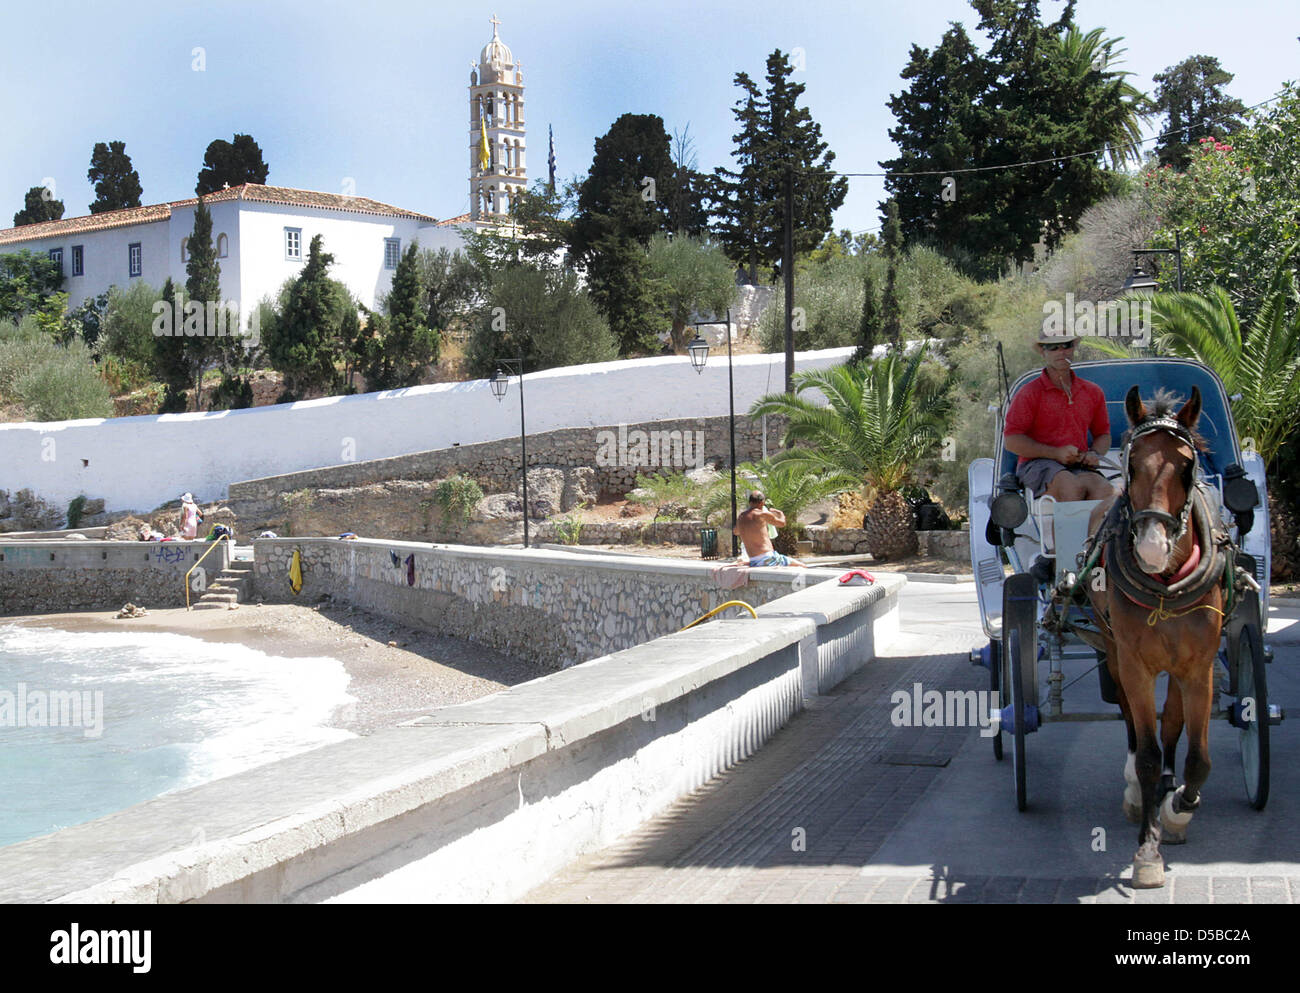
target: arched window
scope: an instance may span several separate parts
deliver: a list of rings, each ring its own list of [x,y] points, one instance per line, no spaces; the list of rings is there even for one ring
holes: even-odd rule
[[[224,258],[228,257],[228,239],[227,235],[223,233],[218,236],[217,243],[217,257]]]
[[[185,264],[188,260],[188,248],[189,238],[187,237],[182,239],[181,246],[181,262]]]

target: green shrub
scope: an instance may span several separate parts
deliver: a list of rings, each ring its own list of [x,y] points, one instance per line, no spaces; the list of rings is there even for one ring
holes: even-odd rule
[[[105,418],[113,416],[113,405],[107,385],[96,371],[90,351],[81,341],[73,341],[65,348],[53,345],[53,351],[36,355],[28,366],[16,379],[14,392],[30,419],[37,421],[53,421],[89,418]]]
[[[434,490],[433,498],[440,508],[446,520],[450,522],[469,523],[476,505],[484,496],[482,489],[475,481],[460,475],[454,475],[439,483]]]
[[[572,513],[566,517],[556,521],[555,526],[556,535],[561,544],[579,545],[583,524],[576,514]]]
[[[84,514],[84,510],[87,499],[85,495],[79,495],[70,502],[67,514],[67,529],[74,529],[78,528]]]

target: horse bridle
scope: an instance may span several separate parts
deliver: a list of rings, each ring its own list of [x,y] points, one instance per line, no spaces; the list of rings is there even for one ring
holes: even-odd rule
[[[1121,456],[1121,468],[1125,486],[1123,500],[1129,521],[1130,538],[1135,540],[1137,524],[1144,518],[1152,518],[1162,523],[1171,531],[1170,540],[1171,544],[1178,541],[1186,531],[1193,501],[1196,444],[1190,431],[1173,417],[1158,417],[1134,427],[1126,441]],[[1189,446],[1193,452],[1193,462],[1189,468],[1185,485],[1185,500],[1178,517],[1164,511],[1150,508],[1135,510],[1131,500],[1131,485],[1130,454],[1133,443],[1139,438],[1157,432],[1168,432]]]

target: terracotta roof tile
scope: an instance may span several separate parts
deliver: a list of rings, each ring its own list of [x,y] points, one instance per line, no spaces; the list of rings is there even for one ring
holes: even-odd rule
[[[446,227],[455,226],[467,223],[470,219],[470,214],[466,213],[437,222],[436,226],[441,227]]]
[[[367,198],[252,184],[242,184],[206,195],[204,199],[207,203],[241,200],[409,218],[432,223],[437,220],[430,216],[406,210]],[[77,234],[169,219],[173,208],[195,206],[198,201],[197,196],[189,199],[33,224],[0,230],[0,245],[16,243],[43,238]],[[467,215],[444,223],[467,219]]]
[[[43,238],[82,233],[166,220],[170,218],[171,211],[168,203],[106,212],[78,217],[36,223],[0,230],[0,245]]]

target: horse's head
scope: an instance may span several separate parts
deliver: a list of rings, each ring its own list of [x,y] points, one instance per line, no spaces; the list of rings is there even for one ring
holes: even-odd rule
[[[1125,407],[1131,427],[1124,440],[1124,469],[1126,493],[1130,508],[1132,538],[1136,560],[1146,573],[1154,575],[1168,571],[1175,546],[1188,527],[1197,450],[1204,448],[1204,441],[1194,430],[1202,408],[1200,390],[1193,386],[1190,399],[1175,411],[1179,398],[1162,389],[1157,391],[1150,408],[1142,402],[1138,386],[1133,386],[1126,396]]]

